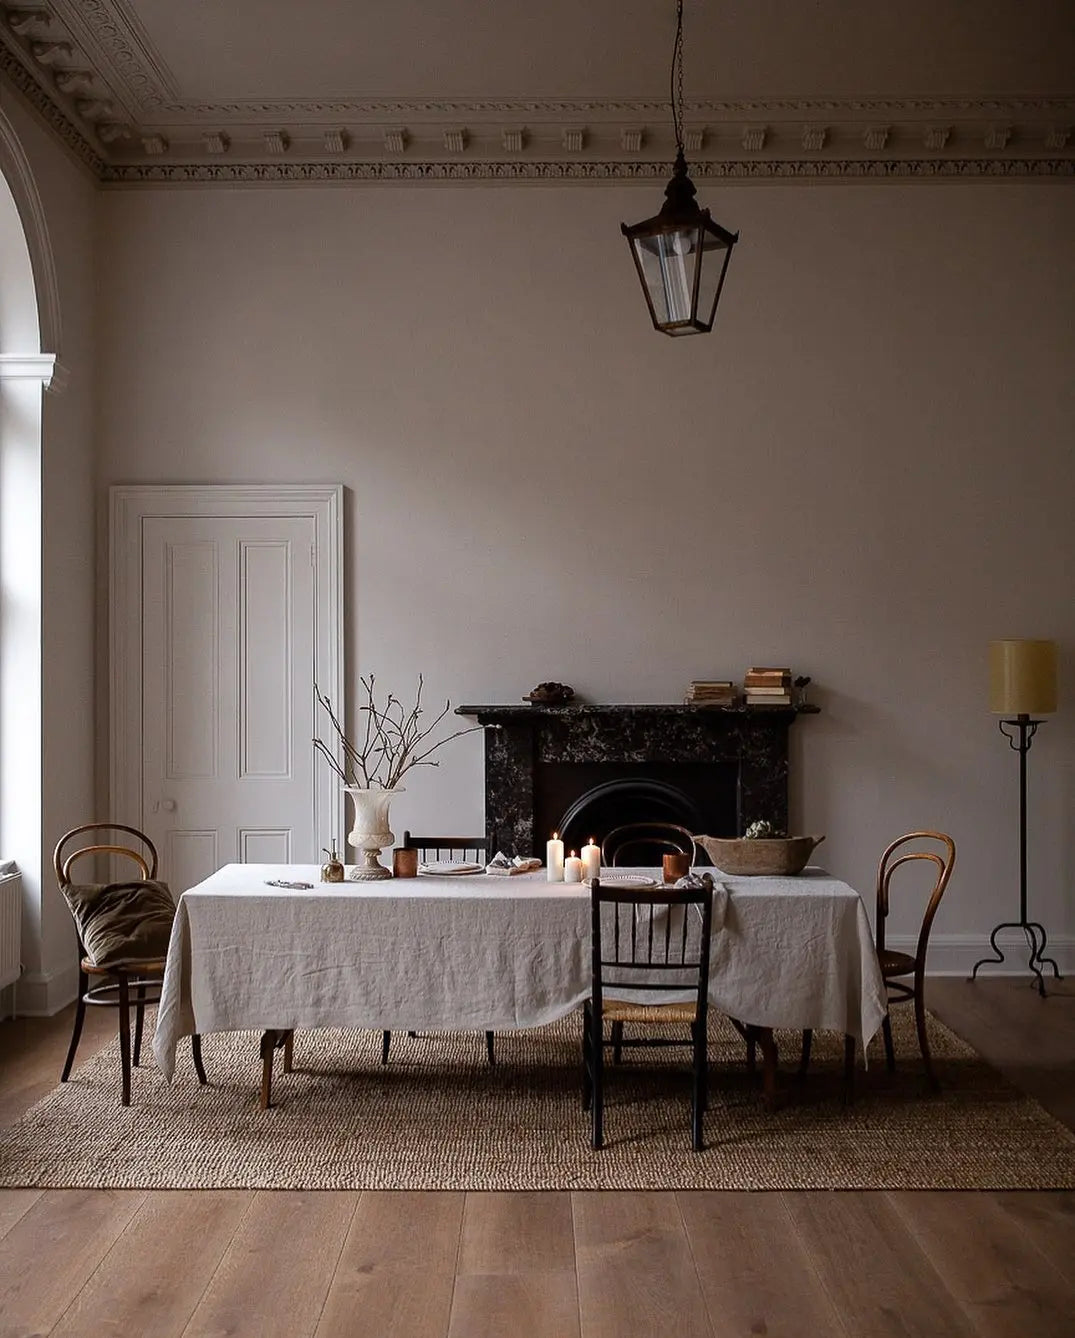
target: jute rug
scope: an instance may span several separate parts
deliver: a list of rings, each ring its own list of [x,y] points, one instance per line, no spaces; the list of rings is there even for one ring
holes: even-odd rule
[[[132,1107],[120,1107],[118,1047],[110,1045],[0,1136],[0,1185],[9,1187],[371,1189],[975,1189],[1075,1187],[1075,1136],[1003,1079],[939,1022],[931,1019],[930,1036],[943,1091],[927,1095],[908,1010],[893,1013],[899,1071],[887,1075],[879,1045],[873,1046],[852,1107],[842,1105],[842,1038],[819,1033],[806,1084],[791,1081],[799,1034],[780,1034],[786,1104],[771,1114],[745,1071],[743,1042],[722,1017],[712,1017],[710,1104],[704,1153],[690,1151],[689,1076],[680,1050],[642,1051],[607,1076],[606,1150],[594,1154],[580,1100],[578,1016],[536,1031],[497,1034],[497,1066],[488,1068],[481,1032],[394,1037],[389,1066],[380,1066],[380,1032],[330,1031],[297,1034],[293,1075],[276,1075],[273,1110],[258,1109],[260,1065],[254,1033],[216,1034],[202,1041],[211,1086],[198,1087],[185,1042],[173,1086],[151,1066],[135,1072]]]

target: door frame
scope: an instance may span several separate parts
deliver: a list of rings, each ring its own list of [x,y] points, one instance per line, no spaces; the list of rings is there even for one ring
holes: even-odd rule
[[[314,523],[314,586],[315,616],[314,677],[322,691],[338,703],[342,698],[344,648],[343,625],[343,485],[112,485],[109,489],[110,518],[109,541],[109,785],[110,815],[119,822],[143,813],[143,770],[141,757],[142,615],[142,530],[147,518],[311,518]],[[329,834],[342,850],[342,800],[328,767],[314,767],[314,834]],[[118,610],[133,609],[132,618],[117,616]]]

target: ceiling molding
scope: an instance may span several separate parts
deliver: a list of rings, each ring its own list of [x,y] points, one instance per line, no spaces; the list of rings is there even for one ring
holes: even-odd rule
[[[390,182],[414,183],[542,181],[548,183],[582,181],[599,183],[664,180],[670,173],[670,163],[627,161],[456,161],[374,162],[293,162],[106,165],[101,178],[107,185],[170,185]],[[823,179],[860,180],[1024,179],[1030,177],[1075,178],[1075,158],[1000,159],[996,158],[959,159],[935,157],[911,159],[732,160],[691,164],[694,180],[719,179],[802,181]]]
[[[669,106],[665,100],[610,98],[388,98],[183,101],[176,80],[144,31],[129,0],[0,0],[0,67],[71,151],[107,184],[346,181],[626,180],[666,176],[675,153]],[[1075,97],[1016,97],[784,97],[686,101],[684,130],[692,176],[751,179],[909,179],[1070,176],[1075,158]]]

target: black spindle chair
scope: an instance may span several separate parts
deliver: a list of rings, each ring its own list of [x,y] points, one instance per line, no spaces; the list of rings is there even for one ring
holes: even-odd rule
[[[703,1117],[706,1104],[708,987],[713,895],[713,877],[705,873],[700,887],[658,887],[647,889],[603,885],[598,878],[592,881],[592,994],[584,1004],[583,1049],[583,1108],[592,1111],[592,1146],[596,1151],[603,1147],[604,1050],[608,1045],[692,1047],[692,1143],[696,1152],[703,1148]],[[603,1021],[648,1025],[688,1023],[688,1037],[654,1036],[605,1041]],[[664,1003],[634,1002],[631,995],[671,993],[690,994],[690,1001]]]

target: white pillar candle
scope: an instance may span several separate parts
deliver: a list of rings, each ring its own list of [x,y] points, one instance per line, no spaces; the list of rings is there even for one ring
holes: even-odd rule
[[[546,849],[547,881],[552,882],[564,882],[564,843],[554,831],[553,838],[548,841]]]
[[[572,851],[564,862],[563,882],[568,883],[581,883],[583,878],[583,861]]]
[[[600,877],[601,868],[600,849],[591,837],[587,845],[582,848],[581,857],[583,868],[583,877],[586,882]]]

